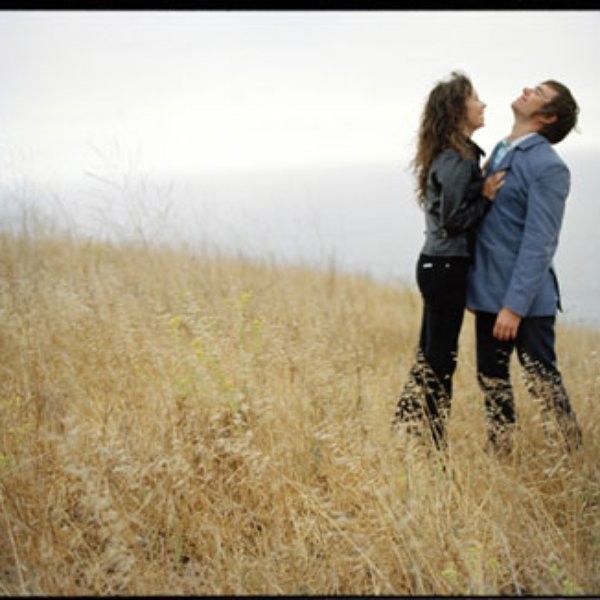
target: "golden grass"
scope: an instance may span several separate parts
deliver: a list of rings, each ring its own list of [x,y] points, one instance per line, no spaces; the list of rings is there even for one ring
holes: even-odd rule
[[[544,437],[536,411],[515,375],[520,424],[515,460],[504,464],[483,453],[485,433],[482,398],[475,381],[472,317],[468,315],[462,332],[446,470],[389,430],[396,400],[415,352],[421,305],[415,292],[353,276],[144,248],[124,247],[45,236],[3,234],[0,243],[0,594],[73,594],[598,594],[600,590],[600,480],[598,435],[599,333],[566,327],[558,328],[560,365],[583,431],[585,448],[573,459],[552,451]]]

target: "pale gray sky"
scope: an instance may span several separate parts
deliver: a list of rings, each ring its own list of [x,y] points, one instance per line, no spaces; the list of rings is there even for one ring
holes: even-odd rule
[[[600,148],[600,84],[597,65],[600,54],[600,11],[380,11],[316,12],[212,11],[186,12],[3,11],[0,15],[0,153],[5,171],[10,164],[32,177],[53,180],[77,178],[97,160],[91,145],[105,151],[114,146],[147,169],[176,177],[180,174],[199,174],[217,169],[245,169],[408,160],[423,102],[433,84],[454,69],[464,70],[472,79],[482,99],[487,102],[486,125],[474,137],[488,152],[497,139],[507,133],[511,123],[510,103],[524,87],[552,77],[570,86],[581,106],[580,135],[571,135],[559,148]]]

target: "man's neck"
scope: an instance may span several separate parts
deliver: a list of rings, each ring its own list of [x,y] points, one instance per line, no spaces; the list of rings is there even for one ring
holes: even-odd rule
[[[531,121],[521,121],[515,120],[511,132],[507,138],[508,142],[511,143],[515,140],[530,133],[534,133],[539,130],[539,126]]]

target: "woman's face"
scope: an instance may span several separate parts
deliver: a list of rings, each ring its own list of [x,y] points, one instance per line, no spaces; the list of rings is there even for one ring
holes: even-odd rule
[[[465,102],[465,129],[469,136],[477,129],[484,126],[484,110],[486,106],[479,98],[476,91],[473,89],[471,93],[467,98]]]

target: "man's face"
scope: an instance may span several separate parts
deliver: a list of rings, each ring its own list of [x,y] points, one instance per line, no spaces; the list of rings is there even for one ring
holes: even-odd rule
[[[520,116],[526,118],[531,118],[548,104],[553,98],[557,96],[557,92],[549,86],[545,84],[540,84],[533,88],[525,87],[521,96],[514,100],[511,106],[514,112]]]

